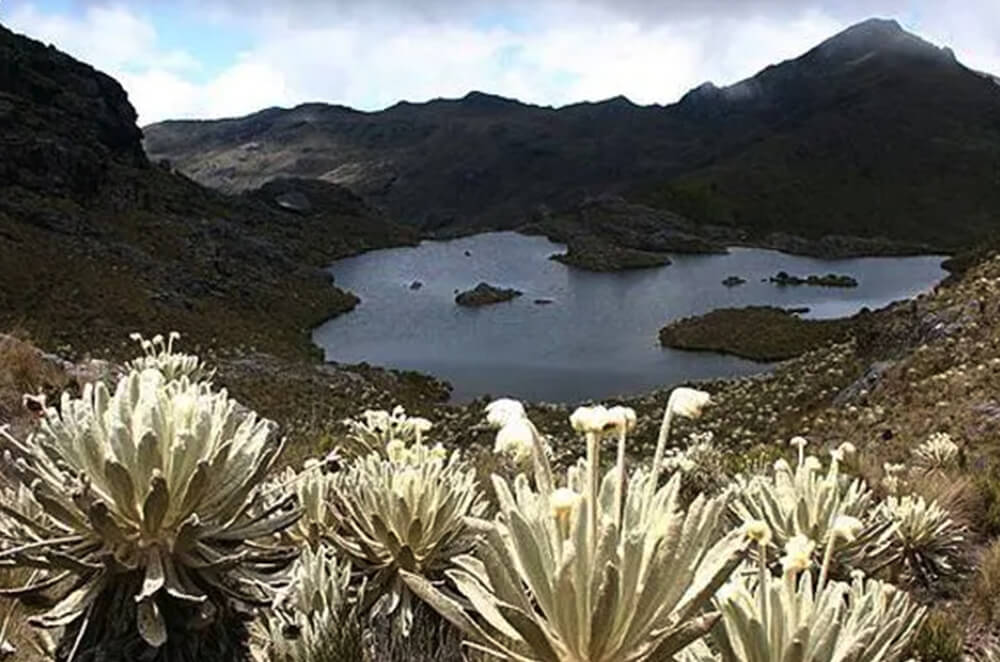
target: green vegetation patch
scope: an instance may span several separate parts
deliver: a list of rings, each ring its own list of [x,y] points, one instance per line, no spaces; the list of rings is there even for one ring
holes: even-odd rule
[[[807,320],[780,308],[761,306],[719,309],[704,315],[685,318],[671,323],[660,330],[659,336],[662,346],[678,349],[721,352],[759,361],[773,361],[789,359],[847,337],[854,325],[853,319]]]

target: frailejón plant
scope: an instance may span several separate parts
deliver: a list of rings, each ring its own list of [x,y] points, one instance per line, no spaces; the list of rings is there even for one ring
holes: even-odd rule
[[[482,517],[486,508],[473,469],[465,466],[457,452],[450,455],[440,446],[430,448],[418,442],[408,447],[400,439],[389,441],[385,454],[373,453],[355,460],[343,471],[333,476],[329,491],[329,504],[336,524],[329,539],[367,580],[368,588],[362,610],[373,616],[399,614],[395,622],[405,636],[413,623],[412,596],[398,574],[404,571],[435,580],[441,578],[456,556],[469,551],[474,541],[468,518]]]
[[[240,627],[233,608],[271,603],[271,574],[291,563],[295,551],[268,545],[268,538],[293,523],[298,516],[288,497],[263,510],[256,507],[255,492],[282,448],[282,441],[274,436],[274,424],[251,413],[239,414],[225,391],[214,392],[207,383],[194,383],[184,376],[171,381],[158,369],[133,370],[121,378],[112,394],[104,384],[86,385],[80,399],[64,394],[59,407],[47,410],[37,432],[24,441],[1,435],[10,474],[23,486],[30,486],[31,496],[46,515],[30,523],[20,520],[21,529],[0,527],[9,538],[1,545],[0,562],[40,569],[44,576],[8,593],[25,597],[59,590],[62,599],[48,611],[31,619],[34,624],[48,628],[66,627],[74,642],[61,657],[72,657],[72,650],[88,651],[85,659],[136,660],[146,649],[173,645],[190,654],[170,653],[169,659],[197,659],[209,651],[220,660],[236,659],[245,645],[245,629]],[[188,633],[192,619],[202,623],[201,635]],[[211,635],[213,623],[236,638]],[[1,517],[18,519],[10,509],[4,509]],[[176,641],[169,633],[184,632]]]
[[[879,506],[879,514],[894,525],[894,532],[897,543],[895,548],[898,559],[895,565],[907,575],[909,579],[926,586],[939,579],[955,575],[961,570],[963,553],[966,545],[966,534],[964,528],[957,524],[947,510],[934,501],[928,501],[921,496],[907,495],[902,497],[890,496]]]
[[[301,472],[288,467],[264,487],[264,494],[275,500],[283,499],[289,491],[295,494],[301,513],[300,519],[284,531],[283,535],[296,544],[310,547],[315,550],[325,541],[329,541],[330,533],[336,524],[331,508],[330,491],[333,480],[333,474],[326,470],[326,462],[314,459],[306,461]]]
[[[912,451],[916,468],[929,472],[957,468],[960,455],[960,447],[954,442],[949,434],[939,432],[929,436],[927,440]]]
[[[714,631],[720,662],[894,662],[900,659],[922,622],[924,609],[915,604],[906,593],[887,583],[863,577],[863,573],[856,571],[851,582],[828,581],[830,565],[836,545],[852,541],[860,523],[849,517],[841,517],[833,527],[823,554],[823,564],[817,580],[812,573],[814,542],[798,534],[785,544],[785,555],[781,560],[782,576],[774,578],[764,562],[765,554],[759,553],[758,573],[736,578],[719,591],[715,602],[722,613],[722,624]]]
[[[565,485],[558,488],[536,438],[534,487],[526,474],[517,475],[512,485],[497,475],[493,479],[501,510],[475,554],[455,559],[459,567],[445,573],[474,612],[466,612],[461,601],[416,575],[403,573],[409,586],[464,632],[470,646],[505,660],[559,662],[665,661],[709,630],[719,615],[704,610],[714,592],[739,563],[748,540],[744,531],[724,532],[726,500],[697,498],[685,513],[678,508],[679,474],[660,487],[655,463],[652,472],[635,471],[625,485],[624,444],[636,417],[627,408],[579,408],[571,418],[572,425],[587,438],[587,459],[568,471]],[[709,396],[686,388],[673,394],[662,424],[658,455],[662,456],[673,414],[697,416]],[[618,441],[617,463],[598,481],[600,445],[608,436]]]
[[[840,473],[839,467],[845,449],[832,451],[830,465],[825,473],[818,458],[804,454],[805,439],[798,437],[791,441],[798,449],[798,463],[794,470],[784,459],[776,462],[770,475],[758,475],[740,483],[732,508],[737,521],[760,520],[766,522],[772,532],[775,546],[780,549],[796,536],[803,536],[818,543],[817,555],[825,549],[837,520],[846,516],[855,518],[863,523],[863,530],[850,542],[837,546],[832,570],[837,576],[846,577],[849,570],[857,568],[873,571],[890,562],[895,554],[891,523],[875,514],[876,501],[871,491],[862,480],[849,478]]]
[[[360,417],[345,419],[342,423],[348,428],[344,450],[355,456],[363,456],[372,452],[385,453],[391,442],[400,442],[406,445],[413,443],[422,444],[423,436],[432,428],[432,423],[426,418],[408,416],[402,406],[395,406],[391,412],[383,410],[365,410]]]
[[[351,567],[349,563],[338,560],[329,548],[319,546],[314,549],[306,547],[292,569],[290,584],[280,592],[267,618],[265,630],[262,634],[264,657],[269,662],[327,662],[343,658],[338,655],[344,631],[353,627],[350,600]]]

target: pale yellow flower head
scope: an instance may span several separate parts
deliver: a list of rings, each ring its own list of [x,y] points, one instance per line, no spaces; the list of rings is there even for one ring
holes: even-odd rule
[[[772,532],[767,523],[762,520],[752,520],[744,523],[744,532],[747,538],[755,542],[761,547],[765,547],[771,542]]]
[[[680,387],[673,390],[668,401],[668,405],[675,414],[692,419],[697,419],[702,415],[703,411],[711,402],[711,397],[709,393],[695,389],[686,387]]]
[[[612,424],[608,409],[601,405],[594,406],[585,406],[577,408],[570,417],[571,426],[578,432],[586,434],[600,434],[604,432],[606,427]]]
[[[615,431],[620,433],[629,432],[635,428],[637,417],[633,408],[621,406],[614,406],[607,410],[607,422],[614,427]]]
[[[845,515],[839,515],[834,521],[831,533],[835,537],[844,539],[847,542],[854,542],[864,527],[863,523],[858,518]]]
[[[526,412],[521,402],[510,398],[501,398],[489,403],[485,408],[487,423],[491,426],[496,429],[502,428],[505,424],[514,420],[526,418]]]
[[[804,467],[808,470],[817,472],[822,470],[822,464],[818,458],[814,456],[810,455],[805,458],[804,463]]]
[[[785,556],[782,557],[781,562],[784,573],[796,573],[808,570],[812,562],[812,556],[816,546],[815,542],[803,535],[799,534],[788,540],[785,546]]]
[[[582,498],[580,494],[569,488],[563,487],[553,491],[550,497],[550,505],[553,516],[558,518],[568,516],[572,511],[575,506]]]
[[[857,452],[855,445],[850,442],[845,442],[840,445],[838,449],[842,454],[844,458],[849,459],[853,457]]]

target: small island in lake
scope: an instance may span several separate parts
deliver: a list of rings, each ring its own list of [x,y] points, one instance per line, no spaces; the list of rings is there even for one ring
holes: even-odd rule
[[[714,351],[759,361],[774,361],[792,358],[847,336],[857,318],[824,319],[820,320],[802,319],[789,310],[767,306],[749,306],[751,307],[717,309],[706,314],[677,320],[663,327],[658,334],[662,346],[676,349]]]
[[[590,237],[572,238],[567,244],[567,252],[553,255],[549,258],[567,265],[591,271],[605,272],[665,266],[671,263],[669,257],[663,253],[625,247],[616,244]]]
[[[746,280],[743,278],[738,276],[732,275],[723,280],[722,284],[727,287],[733,287],[742,285],[746,283]]]
[[[786,271],[781,271],[770,278],[770,282],[780,286],[795,286],[802,285],[828,287],[840,287],[849,288],[858,287],[859,283],[856,279],[848,275],[829,274],[825,275],[810,275],[804,278],[788,274]]]
[[[477,307],[511,300],[522,295],[521,291],[514,289],[496,287],[484,282],[480,282],[475,288],[461,292],[455,296],[455,302],[459,305],[471,307]]]

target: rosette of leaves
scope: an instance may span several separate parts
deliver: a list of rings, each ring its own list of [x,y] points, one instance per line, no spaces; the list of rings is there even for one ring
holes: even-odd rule
[[[136,358],[125,365],[129,370],[140,371],[147,369],[154,369],[160,371],[168,382],[185,376],[194,382],[211,380],[216,372],[209,368],[198,356],[174,351],[174,342],[180,338],[180,334],[176,332],[170,332],[165,340],[162,335],[158,334],[151,339],[146,339],[139,333],[132,334],[130,338],[139,344],[143,352],[143,356]]]
[[[319,460],[312,459],[305,462],[302,471],[297,471],[291,467],[287,468],[265,487],[264,492],[275,501],[285,498],[288,492],[294,493],[301,512],[300,519],[284,531],[283,535],[297,545],[307,546],[314,550],[329,539],[329,533],[336,523],[330,505],[330,488],[334,477]]]
[[[877,515],[877,503],[870,488],[861,479],[852,479],[840,473],[838,459],[834,456],[825,472],[817,457],[802,457],[794,470],[780,459],[770,473],[739,482],[732,510],[737,522],[761,520],[771,528],[775,547],[781,548],[798,535],[817,542],[816,561],[829,541],[836,521],[843,516],[856,517],[865,526],[853,541],[837,546],[830,571],[839,578],[846,578],[852,569],[865,569],[871,573],[897,559],[896,540],[892,533],[893,523]]]
[[[292,581],[279,595],[266,621],[265,638],[266,659],[272,662],[329,662],[349,659],[361,645],[361,632],[352,610],[350,590],[351,576],[350,564],[339,560],[329,548],[320,546],[314,549],[306,547],[292,569]]]
[[[756,578],[736,578],[719,592],[716,603],[722,614],[722,624],[714,632],[719,662],[895,662],[901,659],[921,624],[926,612],[904,592],[885,582],[864,578],[860,572],[849,582],[814,580],[811,572],[787,566],[783,577],[774,577],[764,569]]]
[[[501,509],[475,554],[456,558],[457,568],[446,572],[462,600],[414,575],[404,575],[409,585],[466,635],[469,646],[503,660],[561,662],[671,661],[674,655],[709,631],[720,615],[708,608],[712,596],[743,558],[748,540],[743,530],[726,532],[726,498],[697,497],[685,512],[680,505],[681,474],[676,474],[660,487],[656,467],[650,472],[637,471],[626,481],[623,450],[631,417],[625,412],[597,407],[575,412],[572,424],[586,435],[588,458],[569,470],[564,487],[554,488],[555,480],[536,438],[534,486],[524,473],[510,483],[502,477],[492,477]],[[669,404],[661,428],[660,459],[673,413],[695,417],[708,399],[671,398],[671,402],[698,405],[674,412]],[[618,463],[598,481],[600,443],[609,436],[618,437]]]
[[[329,537],[337,548],[368,581],[361,610],[372,617],[396,615],[395,622],[404,636],[408,635],[413,622],[412,596],[399,575],[403,571],[434,580],[440,579],[455,557],[468,551],[474,543],[474,533],[468,518],[480,518],[487,510],[473,470],[465,465],[457,452],[447,455],[440,447],[432,449],[419,443],[407,448],[396,440],[385,457],[375,453],[356,459],[343,471],[334,475],[331,485],[329,504],[337,524]]]
[[[954,521],[949,512],[935,501],[928,501],[920,496],[908,495],[902,497],[890,496],[880,505],[879,514],[892,524],[897,546],[896,575],[903,571],[908,579],[927,586],[940,579],[953,577],[963,570],[963,557],[967,548],[966,530]]]
[[[918,469],[926,472],[943,471],[957,467],[960,459],[960,447],[952,440],[950,435],[946,433],[935,433],[929,436],[927,440],[912,451],[914,458],[914,463]]]
[[[23,443],[6,435],[3,440],[13,460],[11,471],[46,514],[36,521],[18,520],[28,531],[13,535],[0,552],[0,562],[42,569],[44,578],[6,592],[24,598],[52,597],[57,604],[32,619],[33,624],[46,628],[67,627],[59,658],[114,660],[156,659],[173,660],[241,660],[246,644],[246,628],[238,611],[271,602],[275,574],[293,561],[296,550],[272,546],[267,541],[299,518],[290,496],[262,510],[255,492],[281,450],[282,441],[274,436],[274,424],[251,413],[240,415],[225,391],[214,392],[207,383],[195,383],[184,377],[169,382],[158,369],[144,369],[123,376],[112,394],[104,384],[87,385],[79,399],[64,394],[60,407],[47,410],[38,430]],[[2,517],[17,519],[8,508]]]
[[[347,441],[343,449],[354,456],[363,456],[373,452],[385,454],[386,450],[393,441],[408,445],[412,443],[421,444],[425,433],[433,426],[427,418],[408,416],[402,406],[397,406],[390,412],[383,410],[365,410],[360,417],[344,420],[343,424],[347,427]]]

